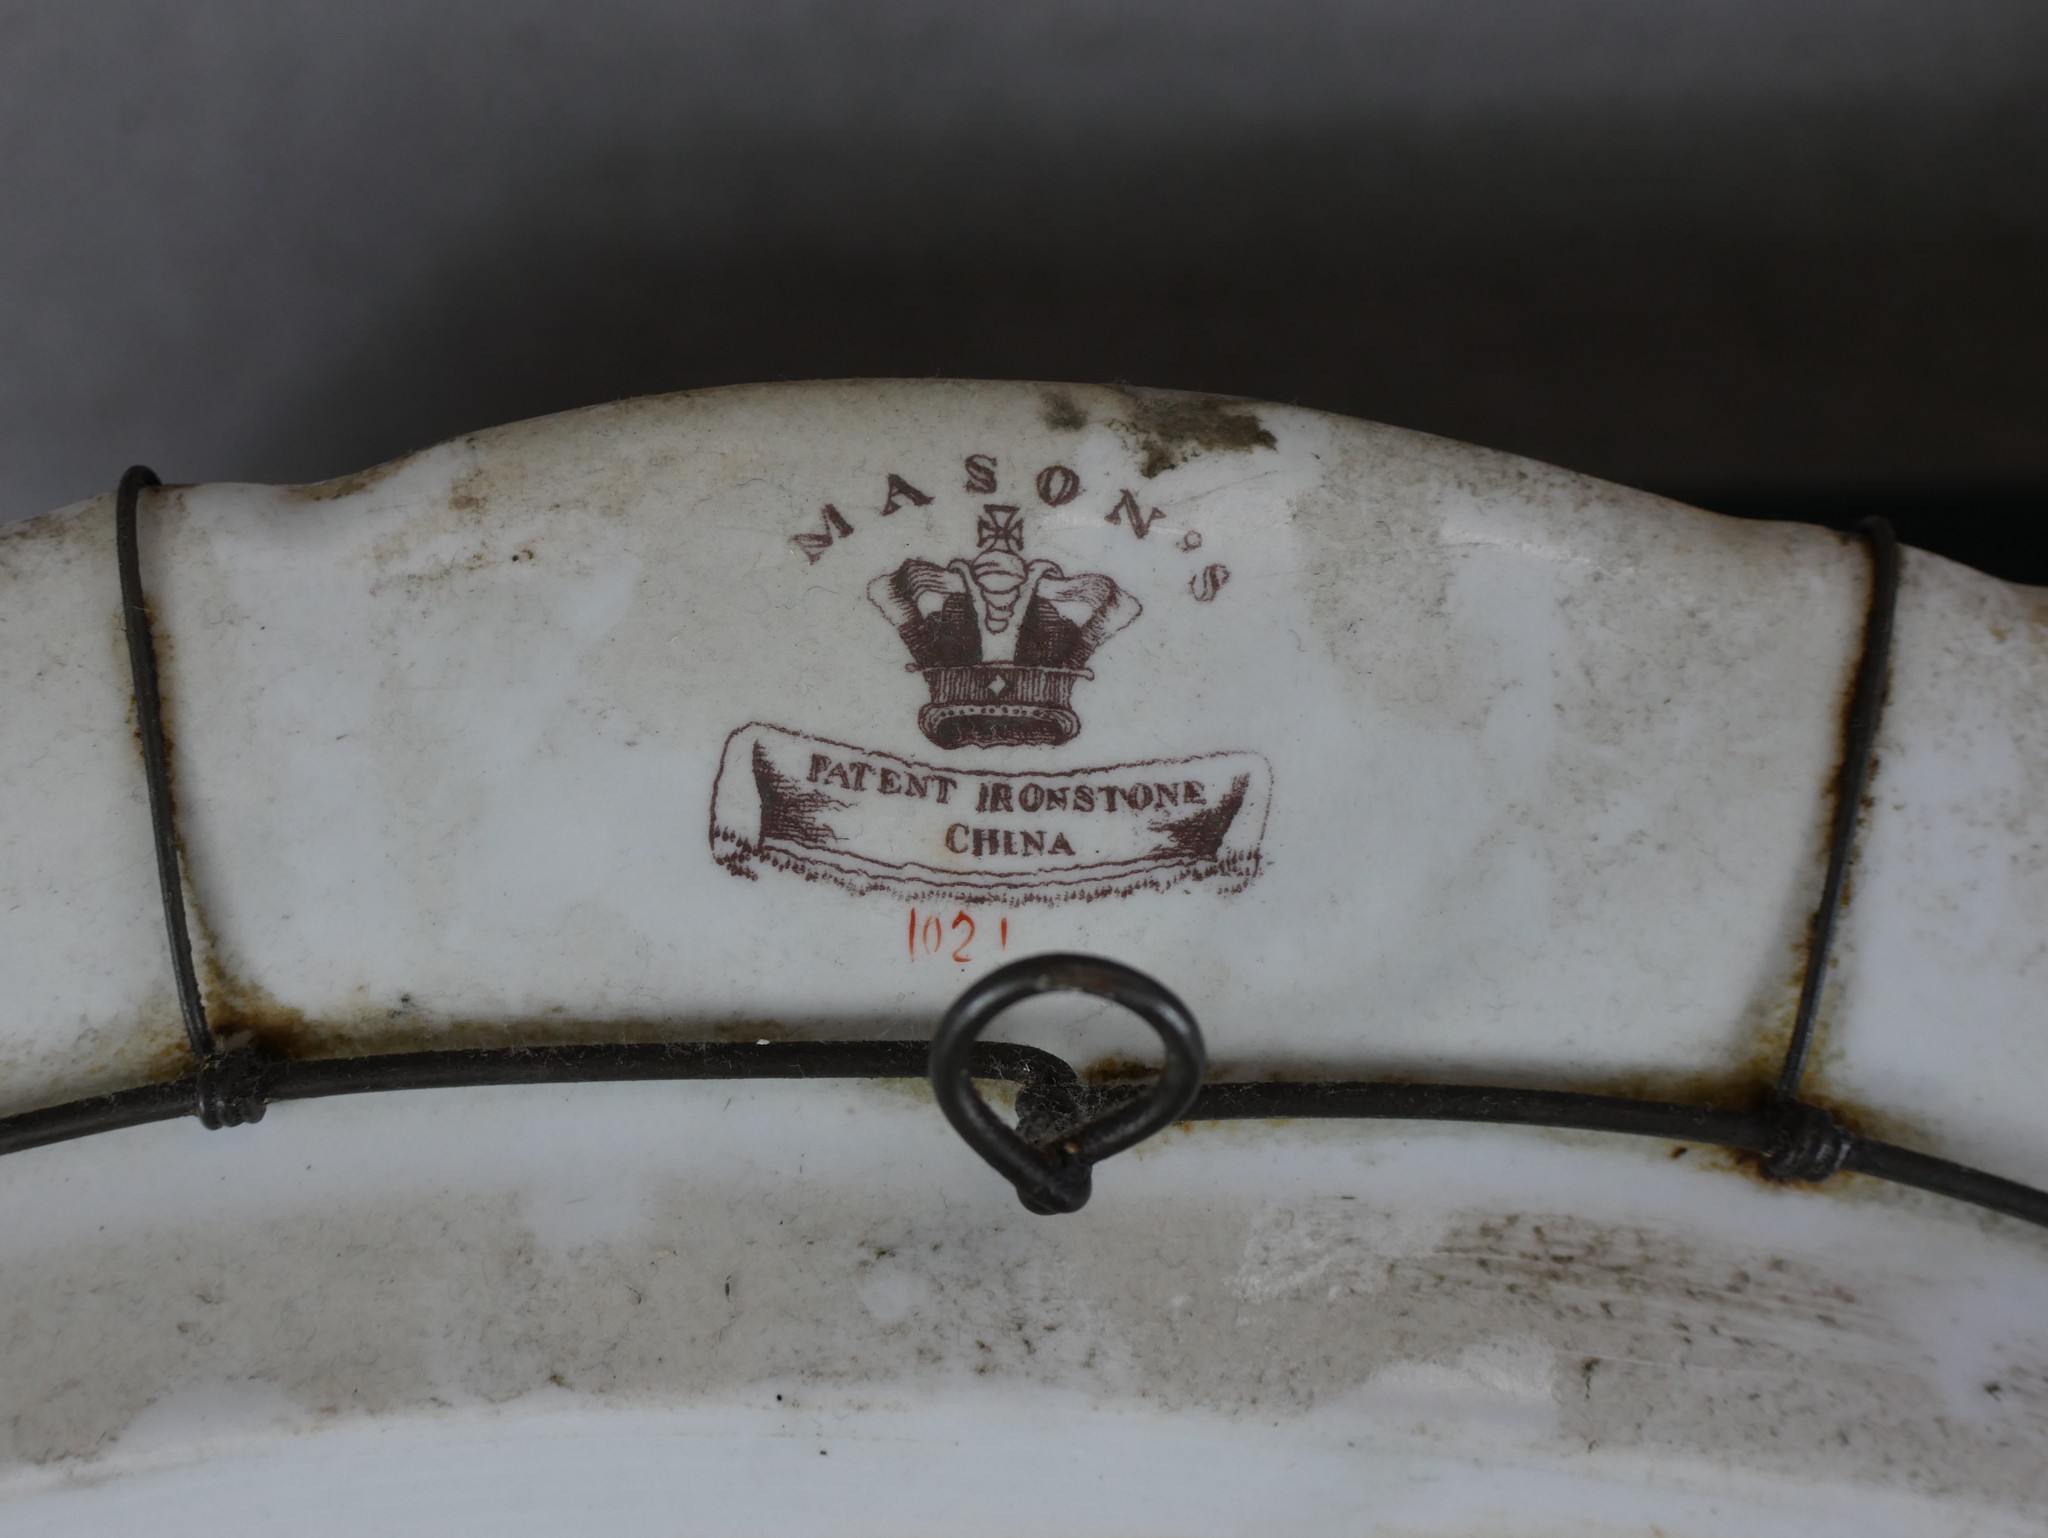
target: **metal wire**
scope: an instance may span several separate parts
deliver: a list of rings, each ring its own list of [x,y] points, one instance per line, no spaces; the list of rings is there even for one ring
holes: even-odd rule
[[[269,1103],[417,1089],[657,1080],[832,1079],[912,1079],[925,1077],[930,1052],[925,1041],[669,1042],[433,1050],[338,1059],[285,1060],[248,1047],[220,1054],[186,1078],[116,1092],[0,1119],[0,1155],[103,1132],[197,1115],[212,1128],[256,1122]],[[1018,1084],[1021,1111],[1040,1122],[1070,1117],[1084,1087],[1070,1065],[1055,1055],[1026,1045],[983,1043],[972,1049],[970,1071],[978,1079]]]
[[[1844,725],[1842,758],[1837,779],[1834,814],[1822,893],[1811,924],[1807,960],[1791,1036],[1774,1094],[1783,1102],[1796,1102],[1811,1048],[1864,797],[1868,784],[1889,678],[1889,663],[1901,565],[1898,544],[1887,521],[1872,517],[1859,525],[1872,557],[1872,590],[1867,609],[1863,643]]]
[[[937,1103],[959,1135],[1014,1186],[1027,1209],[1042,1214],[1077,1211],[1088,1202],[1092,1188],[1092,1167],[1180,1120],[1201,1091],[1207,1056],[1195,1019],[1180,999],[1149,976],[1115,961],[1082,955],[1052,954],[1023,959],[995,970],[968,988],[943,1017],[931,1040],[928,1075]],[[1119,1095],[1084,1118],[1073,1116],[1031,1138],[1032,1118],[1021,1118],[1022,1130],[1012,1131],[977,1096],[970,1083],[972,1053],[982,1032],[1004,1011],[1031,995],[1066,989],[1108,998],[1138,1015],[1156,1032],[1166,1049],[1165,1067],[1157,1081],[1144,1093]]]
[[[2048,1227],[2048,1192],[1856,1133],[1797,1093],[1810,1050],[1884,698],[1899,571],[1897,545],[1880,519],[1862,528],[1874,558],[1871,600],[1844,736],[1826,871],[1811,930],[1809,963],[1783,1069],[1754,1110],[1545,1089],[1369,1081],[1203,1083],[1200,1033],[1175,997],[1143,973],[1092,958],[1032,958],[982,980],[955,1004],[935,1041],[604,1044],[440,1050],[337,1059],[283,1060],[247,1047],[222,1052],[207,1024],[186,926],[165,740],[135,534],[136,502],[156,476],[139,466],[124,476],[116,506],[118,559],[160,881],[181,1008],[197,1065],[190,1075],[0,1119],[0,1154],[187,1115],[214,1127],[254,1122],[275,1102],[409,1089],[630,1080],[932,1078],[950,1117],[972,1078],[1018,1084],[1017,1145],[1040,1155],[1036,1162],[992,1159],[1034,1210],[1072,1210],[1086,1199],[1086,1168],[1172,1120],[1377,1119],[1564,1128],[1718,1146],[1757,1156],[1765,1173],[1782,1180],[1816,1184],[1846,1169]],[[1078,987],[1135,1007],[1163,1037],[1169,1065],[1158,1086],[1139,1092],[1090,1090],[1062,1059],[1030,1047],[981,1043],[975,1039],[1008,1005],[1042,987]],[[962,1129],[985,1159],[992,1143]]]
[[[116,542],[124,624],[151,816],[154,850],[177,996],[191,1051],[202,1060],[214,1056],[218,1049],[209,1025],[195,966],[187,920],[168,757],[151,624],[141,580],[136,513],[141,490],[162,484],[152,469],[137,464],[123,474],[116,495]]]

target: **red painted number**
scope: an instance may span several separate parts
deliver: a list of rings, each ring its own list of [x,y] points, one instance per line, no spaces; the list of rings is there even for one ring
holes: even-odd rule
[[[979,930],[976,919],[964,909],[957,910],[949,920],[939,914],[924,912],[914,906],[910,909],[906,933],[907,953],[912,961],[924,957],[942,957],[962,965],[971,964],[975,958],[971,950]],[[996,937],[998,951],[1007,951],[1010,931],[1008,917],[1004,916],[999,921]]]

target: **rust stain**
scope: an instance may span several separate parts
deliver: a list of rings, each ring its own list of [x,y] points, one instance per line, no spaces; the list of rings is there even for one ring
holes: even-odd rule
[[[1080,1070],[1081,1079],[1093,1086],[1115,1086],[1147,1084],[1158,1076],[1158,1066],[1132,1057],[1111,1054],[1095,1059]]]
[[[60,546],[70,533],[70,520],[41,515],[0,526],[0,572],[12,578],[25,578],[29,575],[27,566],[17,566],[17,561],[28,559],[24,553],[32,547],[48,544]]]
[[[2039,588],[2015,586],[2011,590],[2018,600],[2022,611],[2021,618],[2034,633],[2037,640],[2048,637],[2048,588]]]
[[[448,495],[449,506],[459,514],[479,514],[490,500],[489,475],[480,463],[467,471],[451,485]]]
[[[674,1040],[756,1041],[797,1039],[798,1033],[774,1019],[757,1018],[713,1023],[680,1033],[673,1018],[579,1018],[564,1010],[514,1018],[479,1018],[442,1015],[402,994],[396,1004],[365,1002],[357,1009],[316,1019],[228,965],[205,903],[190,876],[192,862],[176,818],[176,704],[165,665],[174,654],[175,642],[164,629],[152,626],[160,673],[160,697],[173,809],[173,831],[185,880],[186,914],[210,1027],[224,1047],[253,1046],[284,1059],[323,1059],[466,1047],[494,1047]],[[193,1064],[180,1034],[153,1056],[151,1079],[171,1080],[189,1073]],[[133,731],[140,765],[140,733]]]
[[[1816,904],[1831,854],[1834,827],[1841,805],[1844,773],[1849,763],[1857,684],[1867,644],[1870,599],[1875,598],[1877,575],[1874,560],[1869,570],[1870,598],[1866,600],[1866,623],[1839,689],[1836,717],[1838,753],[1821,790],[1819,872],[1815,890]],[[1873,745],[1852,828],[1838,915],[1846,915],[1854,903],[1857,881],[1857,858],[1876,804],[1884,755]],[[1817,1005],[1800,1097],[1833,1111],[1812,1090],[1838,1052],[1833,1042],[1827,989],[1825,985]],[[1792,990],[1793,1006],[1784,1017],[1775,1047],[1780,1064],[1790,1043],[1797,997],[1813,952],[1820,915],[1818,905],[1806,924],[1799,949],[1799,973]],[[1897,671],[1888,665],[1876,709],[1880,728],[1895,685]],[[1841,950],[1843,932],[1838,916],[1832,950]],[[1841,543],[1860,546],[1864,541],[1848,534],[1837,535]]]
[[[1254,1058],[1212,1058],[1208,1077],[1215,1082],[1313,1083],[1355,1078],[1393,1084],[1442,1082],[1485,1083],[1501,1087],[1552,1090],[1747,1109],[1775,1083],[1789,1033],[1803,968],[1803,959],[1790,968],[1781,985],[1782,998],[1745,1046],[1724,1063],[1696,1069],[1638,1069],[1593,1076],[1565,1076],[1507,1070],[1475,1071],[1464,1075],[1390,1067],[1369,1067],[1357,1072],[1326,1062],[1275,1062]],[[1802,946],[1793,948],[1803,958]]]
[[[763,1018],[680,1024],[672,1018],[619,1017],[591,1019],[558,1009],[520,1017],[469,1017],[442,1014],[403,994],[395,1003],[368,1003],[347,1013],[314,1019],[253,981],[230,975],[210,953],[200,966],[215,1034],[231,1045],[249,1044],[289,1060],[329,1059],[446,1049],[700,1041],[747,1043],[804,1039],[784,1022]]]
[[[1475,1072],[1467,1075],[1372,1069],[1352,1074],[1323,1063],[1211,1062],[1210,1082],[1314,1083],[1354,1077],[1387,1084],[1453,1082],[1583,1093],[1752,1113],[1768,1108],[1787,1046],[1805,963],[1805,944],[1793,946],[1794,960],[1781,984],[1781,998],[1742,1048],[1723,1064],[1684,1070],[1652,1069],[1573,1077],[1511,1072]],[[1818,1038],[1802,1100],[1828,1113],[1853,1135],[1922,1148],[1933,1146],[1928,1130],[1903,1117],[1877,1111],[1811,1087],[1824,1057]],[[1763,1175],[1760,1156],[1749,1152],[1665,1140],[1669,1158],[1684,1157],[1740,1175],[1779,1191],[1788,1185]],[[1194,1121],[1179,1123],[1151,1143],[1173,1137],[1238,1135],[1241,1128],[1257,1125],[1280,1129],[1302,1118],[1273,1118],[1262,1121]],[[1131,1060],[1111,1058],[1083,1072],[1090,1083],[1123,1083],[1148,1080],[1157,1072]],[[1903,1195],[1888,1184],[1844,1171],[1822,1184],[1801,1188],[1893,1197]],[[1619,1134],[1530,1126],[1524,1131],[1657,1144]]]
[[[255,1045],[281,1057],[319,1056],[324,1054],[302,1050],[302,1043],[313,1031],[303,1012],[283,1003],[259,985],[229,974],[218,959],[218,945],[197,906],[188,900],[189,922],[201,953],[198,962],[209,1021],[216,1037],[228,1046]]]
[[[415,519],[379,538],[370,549],[370,563],[378,575],[371,592],[379,591],[386,581],[399,580],[412,590],[495,565],[502,560],[529,561],[535,558],[529,542],[523,542],[514,551],[502,552],[492,549],[491,510],[499,492],[492,471],[478,462],[456,477],[445,492],[445,514]],[[405,563],[417,553],[444,551],[443,535],[463,534],[477,541],[466,555],[434,554],[425,570],[405,571]]]
[[[111,548],[113,495],[107,495],[81,505],[66,516],[59,516],[55,510],[0,525],[0,574],[12,579],[33,580],[32,568],[25,563],[34,558],[29,552],[52,546],[60,558],[80,559],[73,530],[80,520],[102,520],[107,548]],[[111,562],[111,556],[95,552],[89,559]]]
[[[519,564],[537,558],[529,540],[507,550],[494,527],[494,505],[501,497],[495,472],[478,462],[453,479],[439,509],[392,530],[371,545],[371,566],[376,573],[370,592],[381,592],[387,582],[398,582],[415,595],[435,585],[508,561]],[[451,553],[452,535],[470,546],[466,553]],[[421,569],[405,569],[417,557],[424,557]]]

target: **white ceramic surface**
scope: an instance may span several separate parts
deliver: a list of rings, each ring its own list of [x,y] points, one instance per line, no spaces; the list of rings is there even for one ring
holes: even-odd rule
[[[1104,389],[907,382],[758,387],[628,403],[480,434],[323,487],[187,487],[150,495],[142,519],[192,891],[215,1014],[325,1052],[506,1039],[920,1035],[964,982],[1006,956],[1083,948],[1152,970],[1195,1007],[1218,1073],[1409,1074],[1712,1095],[1749,1083],[1781,1047],[1797,985],[1870,571],[1860,544],[1810,529],[1733,522],[1501,455],[1287,407]],[[353,1530],[550,1531],[599,1511],[617,1531],[717,1528],[900,1531],[1059,1524],[1087,1531],[2026,1532],[2048,1511],[2048,1245],[2016,1225],[1850,1179],[1818,1194],[1767,1189],[1696,1149],[1540,1132],[1250,1125],[1177,1133],[1105,1167],[1083,1215],[1034,1220],[909,1087],[696,1085],[450,1093],[279,1107],[256,1129],[149,1128],[0,1161],[0,1508],[22,1532],[258,1514],[356,1468],[317,1513]],[[2048,1182],[2037,1089],[2048,1069],[2048,613],[2040,596],[1908,551],[1891,697],[1813,1085],[1902,1142]],[[16,1110],[181,1070],[102,500],[0,533],[0,1108]],[[1043,1008],[1012,1032],[1086,1062],[1142,1048],[1142,1033],[1100,1010]]]

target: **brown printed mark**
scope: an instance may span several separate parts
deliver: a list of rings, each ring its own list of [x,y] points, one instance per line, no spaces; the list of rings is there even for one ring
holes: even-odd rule
[[[1227,753],[1040,774],[940,768],[882,752],[757,724],[733,733],[714,784],[710,839],[714,858],[732,874],[755,880],[761,867],[843,886],[857,895],[882,891],[938,902],[1064,902],[1200,883],[1225,893],[1240,890],[1258,873],[1271,771],[1257,754]]]
[[[850,537],[855,530],[834,505],[828,503],[822,508],[823,533],[806,532],[791,536],[790,542],[804,554],[808,563],[815,564],[835,540]]]
[[[1076,683],[1093,678],[1087,665],[1101,646],[1142,614],[1141,604],[1110,577],[1099,573],[1066,574],[1055,561],[1025,556],[1026,531],[1017,505],[989,503],[976,520],[977,553],[941,563],[915,556],[869,583],[868,598],[896,630],[929,691],[929,701],[917,712],[919,729],[941,748],[1054,746],[1074,738],[1083,724],[1071,700]]]
[[[886,500],[880,511],[882,517],[890,516],[906,503],[917,506],[928,506],[934,498],[912,485],[899,475],[891,472],[888,477]]]
[[[1163,518],[1163,512],[1155,506],[1148,514],[1142,511],[1134,493],[1127,489],[1122,491],[1117,502],[1104,521],[1111,524],[1122,523],[1129,527],[1135,537],[1142,539],[1147,536],[1152,526]]]
[[[1210,564],[1190,579],[1190,590],[1196,601],[1204,603],[1212,602],[1230,577],[1229,568],[1220,564]]]
[[[804,554],[808,564],[815,564],[833,544],[851,537],[857,531],[834,504],[826,503],[822,509],[821,516],[824,527],[822,532],[805,532],[791,536],[789,542]],[[879,511],[879,516],[890,517],[905,504],[920,506],[929,505],[934,499],[893,471],[887,478],[885,501]]]
[[[1047,506],[1061,506],[1074,500],[1082,491],[1082,483],[1077,472],[1062,463],[1045,466],[1037,475],[1035,485],[1040,498]]]
[[[966,476],[962,489],[976,495],[993,494],[997,489],[997,461],[995,457],[984,453],[975,453],[967,456],[963,463]]]

